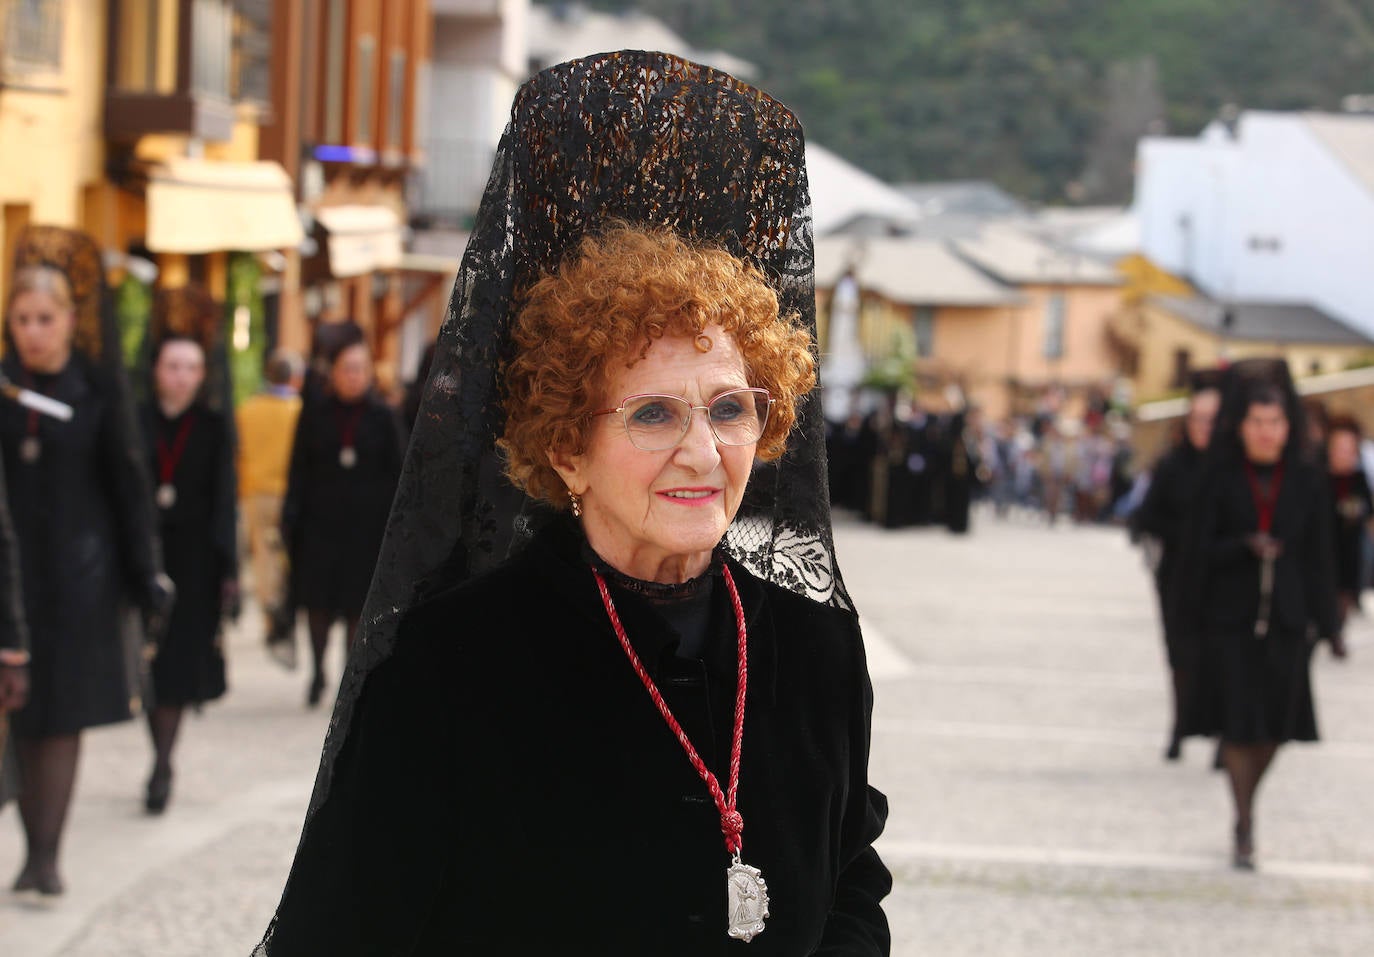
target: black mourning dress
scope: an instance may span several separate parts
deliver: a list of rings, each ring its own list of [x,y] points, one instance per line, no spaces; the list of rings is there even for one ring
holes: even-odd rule
[[[401,427],[395,412],[372,394],[357,403],[343,403],[329,395],[306,403],[297,424],[282,524],[291,561],[292,595],[298,607],[329,611],[354,618],[362,611],[401,470],[403,453]],[[340,459],[345,437],[351,434],[356,458],[352,467],[345,467]]]
[[[170,421],[155,405],[141,409],[147,459],[156,487],[161,484],[157,446],[159,439],[168,451],[175,450],[180,432],[185,427],[186,442],[169,484],[175,489],[175,502],[169,507],[158,507],[158,526],[166,571],[176,586],[176,599],[151,668],[155,703],[162,705],[192,705],[222,696],[226,690],[225,663],[219,641],[222,583],[237,576],[235,471],[233,451],[223,415],[198,402]]]
[[[28,411],[10,402],[0,406],[0,441],[8,483],[8,499],[19,549],[25,611],[31,638],[30,693],[28,706],[12,716],[12,729],[21,736],[36,737],[73,733],[85,728],[126,720],[131,716],[129,679],[120,627],[123,608],[141,598],[158,570],[147,479],[141,468],[142,444],[112,375],[75,351],[65,370],[55,375],[26,376],[12,351],[2,362],[7,377],[74,407],[74,417],[68,423],[41,416],[31,420]],[[20,448],[32,428],[42,447],[37,462],[25,462]]]
[[[744,822],[742,860],[761,869],[772,901],[765,931],[746,944],[726,937],[726,853],[716,805],[626,659],[599,598],[581,531],[569,520],[557,520],[505,565],[414,607],[402,622],[395,652],[367,677],[328,795],[305,835],[266,950],[269,955],[477,954],[546,955],[876,955],[889,953],[889,933],[880,905],[892,881],[872,845],[886,819],[886,799],[867,782],[871,693],[856,616],[756,579],[728,558],[748,619],[749,676],[738,803]],[[724,584],[714,571],[679,591],[605,574],[628,636],[701,756],[726,786],[736,679],[736,622]]]
[[[1184,713],[1182,734],[1220,735],[1226,742],[1249,743],[1317,740],[1318,734],[1309,675],[1309,662],[1314,638],[1336,634],[1335,576],[1325,473],[1296,459],[1284,466],[1270,534],[1282,541],[1283,553],[1276,563],[1268,636],[1256,638],[1256,621],[1260,607],[1261,564],[1244,540],[1259,528],[1258,512],[1244,465],[1230,462],[1205,481],[1193,517],[1197,544],[1183,565],[1188,599],[1182,613],[1193,616],[1194,625],[1184,625],[1184,634],[1200,640],[1201,672],[1191,705]],[[1256,479],[1264,486],[1276,480],[1275,468],[1255,467]]]
[[[1171,596],[1178,586],[1186,525],[1198,495],[1204,464],[1204,454],[1185,438],[1161,458],[1154,469],[1145,499],[1132,517],[1132,524],[1135,531],[1153,536],[1161,545],[1160,561],[1155,570],[1155,583],[1163,616],[1165,644],[1170,668],[1186,670],[1194,664],[1186,659],[1195,646],[1181,637],[1179,625],[1170,616],[1175,604]]]
[[[1332,528],[1338,590],[1356,604],[1362,589],[1363,543],[1367,525],[1374,512],[1374,502],[1365,473],[1360,469],[1348,475],[1329,475],[1329,482]]]

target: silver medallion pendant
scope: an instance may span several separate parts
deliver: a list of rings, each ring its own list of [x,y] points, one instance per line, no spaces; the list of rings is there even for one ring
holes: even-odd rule
[[[176,504],[177,498],[177,492],[175,487],[169,483],[163,483],[156,489],[155,500],[157,505],[164,510],[172,508]]]
[[[759,869],[742,863],[737,855],[727,872],[728,906],[729,926],[727,936],[747,942],[764,931],[764,919],[770,916],[767,886]]]
[[[345,469],[351,469],[355,467],[357,463],[357,454],[354,446],[345,446],[340,449],[339,459],[340,465]]]
[[[26,464],[33,464],[37,463],[41,456],[41,441],[35,436],[30,435],[23,438],[20,443],[19,450],[19,455],[22,462]]]

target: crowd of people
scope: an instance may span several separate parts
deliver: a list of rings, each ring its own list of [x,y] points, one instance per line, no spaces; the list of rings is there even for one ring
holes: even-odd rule
[[[171,799],[175,748],[184,713],[224,696],[228,687],[222,629],[240,614],[240,541],[246,543],[266,634],[278,660],[293,667],[297,610],[305,612],[314,662],[306,703],[316,705],[326,689],[322,661],[330,625],[342,617],[351,643],[400,473],[404,430],[399,414],[377,396],[364,331],[350,322],[321,326],[313,370],[292,353],[274,353],[266,367],[267,389],[233,408],[221,305],[197,284],[157,292],[136,368],[126,369],[112,323],[99,251],[88,235],[54,227],[33,226],[20,237],[5,309],[3,374],[9,397],[0,407],[5,494],[0,501],[0,786],[0,801],[16,797],[28,852],[13,889],[53,896],[65,890],[58,859],[85,729],[145,716],[151,741],[151,767],[143,800],[148,814],[163,813]]]
[[[846,420],[826,426],[832,503],[886,528],[943,524],[956,533],[968,532],[970,504],[989,501],[996,517],[1035,516],[1054,524],[1067,517],[1078,523],[1119,522],[1140,502],[1127,420],[1101,403],[1092,403],[1082,418],[1070,418],[1045,410],[988,424],[977,407],[935,413],[889,393],[868,397],[874,410],[866,414],[855,410]]]
[[[1219,741],[1214,765],[1226,771],[1234,804],[1233,863],[1239,870],[1255,867],[1255,796],[1281,745],[1291,741],[1316,741],[1319,731],[1309,672],[1313,650],[1324,640],[1338,659],[1348,655],[1343,629],[1369,576],[1370,489],[1360,458],[1360,426],[1351,418],[1328,416],[1319,404],[1300,404],[1284,361],[1254,359],[1236,363],[1224,371],[1197,375],[1181,437],[1150,472],[1142,502],[1130,518],[1134,532],[1150,542],[1174,697],[1165,758],[1177,762],[1185,738],[1200,735]]]

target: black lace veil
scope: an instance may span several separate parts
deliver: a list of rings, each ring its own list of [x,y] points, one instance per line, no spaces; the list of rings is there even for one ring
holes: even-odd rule
[[[424,595],[487,570],[515,553],[552,513],[506,483],[496,443],[504,427],[499,369],[509,355],[511,307],[518,293],[590,230],[611,219],[671,228],[686,237],[715,243],[760,268],[778,295],[781,311],[798,313],[815,340],[813,244],[802,129],[795,115],[771,97],[713,69],[661,53],[629,51],[603,54],[555,66],[533,77],[518,92],[452,293],[355,646],[339,693],[305,827],[329,793],[332,767],[350,727],[354,706],[368,673],[391,653],[399,619]],[[833,555],[819,389],[798,403],[798,422],[782,459],[757,467],[725,543],[728,552],[756,574],[828,605],[852,608]]]

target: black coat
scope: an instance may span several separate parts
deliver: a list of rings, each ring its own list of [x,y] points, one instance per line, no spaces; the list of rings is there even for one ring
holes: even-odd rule
[[[151,669],[155,703],[166,705],[187,705],[217,698],[226,691],[225,664],[219,642],[223,582],[237,577],[237,537],[236,480],[231,435],[223,415],[198,402],[176,419],[170,421],[153,405],[141,410],[146,459],[156,488],[161,482],[157,445],[159,437],[169,451],[175,449],[178,430],[190,419],[186,442],[169,484],[176,490],[174,505],[158,508],[158,527],[166,571],[176,586],[176,599]]]
[[[28,432],[29,412],[8,402],[0,410],[0,441],[8,483],[9,503],[19,547],[25,608],[32,644],[30,701],[14,718],[14,728],[20,735],[45,737],[130,718],[129,668],[121,634],[122,611],[128,603],[143,603],[158,566],[150,489],[143,463],[142,444],[122,391],[110,374],[76,353],[63,372],[34,383],[54,398],[72,406],[76,412],[69,423],[42,416],[35,421],[43,452],[35,464],[21,461],[20,444]],[[5,372],[14,381],[24,380],[13,353],[4,359]]]
[[[872,845],[886,819],[886,799],[867,784],[871,695],[857,618],[757,580],[732,563],[748,621],[749,680],[739,793],[744,862],[760,868],[773,902],[765,931],[748,944],[726,938],[726,852],[714,803],[619,647],[570,523],[559,521],[507,565],[419,606],[401,623],[396,652],[367,679],[326,800],[306,831],[268,945],[268,955],[459,954],[738,955],[880,955],[889,951],[889,932],[880,904],[892,881]],[[726,786],[735,682],[734,617],[722,588],[715,589],[718,604],[702,660],[678,658],[676,637],[643,598],[614,589],[626,631],[699,753]]]
[[[1317,729],[1308,670],[1312,638],[1336,634],[1335,574],[1325,474],[1306,462],[1290,461],[1285,468],[1270,531],[1284,546],[1275,566],[1269,632],[1262,640],[1254,634],[1260,607],[1261,564],[1245,541],[1259,529],[1258,513],[1244,467],[1239,463],[1221,467],[1204,481],[1189,522],[1188,542],[1180,569],[1178,624],[1200,676],[1183,716],[1183,734],[1221,734],[1226,740],[1244,742],[1317,739]]]
[[[1180,629],[1169,613],[1177,605],[1172,596],[1179,583],[1180,556],[1184,545],[1186,524],[1195,504],[1203,471],[1204,455],[1185,439],[1163,456],[1154,469],[1145,499],[1131,518],[1135,532],[1151,535],[1161,543],[1161,557],[1155,572],[1156,586],[1163,612],[1165,641],[1171,666],[1177,668],[1182,665]]]
[[[282,519],[283,535],[291,559],[293,600],[298,607],[330,611],[353,617],[360,613],[368,591],[400,473],[404,450],[399,418],[381,399],[370,395],[360,403],[346,405],[329,396],[307,401],[297,424]],[[345,433],[353,421],[356,464],[347,469],[339,461]]]
[[[1329,475],[1331,515],[1338,590],[1357,599],[1363,588],[1363,547],[1368,523],[1374,512],[1374,503],[1367,478],[1361,469],[1347,476]]]
[[[30,648],[27,625],[24,615],[17,543],[10,513],[2,458],[0,458],[0,650],[26,652]]]

